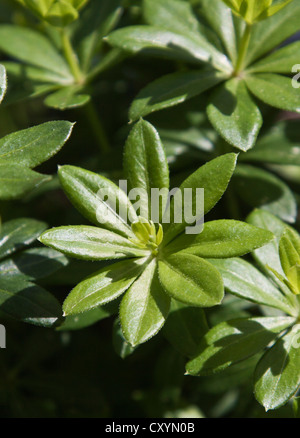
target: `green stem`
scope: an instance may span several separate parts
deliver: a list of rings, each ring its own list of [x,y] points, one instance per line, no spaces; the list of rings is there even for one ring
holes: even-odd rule
[[[237,62],[236,65],[235,71],[237,74],[241,72],[244,66],[244,63],[247,52],[249,45],[251,34],[252,29],[252,25],[248,23],[246,23],[246,27],[240,44]]]
[[[89,102],[89,103],[84,106],[87,118],[90,124],[94,134],[99,144],[101,150],[103,154],[107,154],[110,150],[110,146],[108,140],[104,127],[101,121],[98,113],[92,101]]]
[[[65,57],[76,82],[80,84],[83,82],[83,77],[79,64],[77,56],[72,47],[69,36],[64,27],[62,30],[62,44]]]

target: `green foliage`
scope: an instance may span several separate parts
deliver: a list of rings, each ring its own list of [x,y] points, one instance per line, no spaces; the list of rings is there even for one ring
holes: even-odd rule
[[[0,345],[0,417],[13,417],[190,418],[271,418],[299,416],[300,366],[300,237],[299,233],[300,155],[299,114],[300,4],[295,0],[1,0],[0,5]]]
[[[130,26],[112,32],[107,39],[110,44],[131,53],[150,54],[182,61],[193,64],[202,70],[184,70],[184,72],[170,74],[157,79],[141,90],[131,106],[129,114],[131,121],[160,110],[179,104],[210,89],[215,89],[207,105],[207,112],[211,124],[227,142],[243,151],[250,149],[254,146],[263,121],[260,106],[254,97],[274,107],[290,111],[299,112],[299,95],[291,86],[290,79],[277,73],[291,74],[291,65],[297,64],[297,45],[275,51],[271,56],[260,59],[256,67],[255,60],[274,48],[297,30],[296,22],[300,17],[300,8],[297,2],[285,1],[272,5],[272,1],[249,0],[226,2],[232,10],[246,21],[247,25],[240,36],[239,30],[242,26],[219,0],[204,0],[197,2],[194,10],[189,3],[178,0],[144,0],[143,5],[144,18],[147,24],[143,26]],[[261,40],[264,35],[268,35],[268,45],[266,48]],[[269,35],[276,26],[276,37],[275,42]],[[210,39],[214,30],[220,40]],[[286,51],[291,58],[286,62]],[[284,12],[276,14],[282,7]],[[254,24],[268,17],[266,21]]]

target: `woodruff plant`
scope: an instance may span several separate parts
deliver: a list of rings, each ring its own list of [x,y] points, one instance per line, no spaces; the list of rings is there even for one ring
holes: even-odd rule
[[[271,415],[282,415],[299,417],[300,359],[300,247],[298,213],[300,187],[298,118],[300,100],[293,73],[300,57],[299,42],[294,36],[300,29],[300,5],[296,0],[32,0],[1,1],[0,6],[0,121],[0,212],[0,325],[6,328],[7,339],[5,353],[1,358],[1,404],[4,416],[52,416],[89,415],[105,417],[108,413],[132,416],[172,417],[199,416],[261,416],[261,404],[266,410],[281,409]],[[98,137],[102,153],[89,152],[88,146]],[[118,79],[110,95],[103,79]],[[111,346],[121,358],[133,355],[121,364],[109,353]],[[98,118],[97,109],[106,117],[108,132]],[[77,394],[79,375],[88,376]],[[64,400],[65,381],[73,396]],[[106,318],[103,327],[95,324]],[[118,399],[118,390],[127,407]],[[64,121],[59,110],[66,110]],[[80,106],[86,119],[82,121]]]
[[[160,218],[162,224],[154,224],[151,220],[151,209],[148,217],[140,216],[124,193],[110,181],[99,175],[73,166],[62,166],[59,170],[59,178],[64,190],[73,204],[92,222],[99,227],[81,226],[60,227],[48,230],[40,238],[41,242],[69,256],[87,260],[100,260],[129,259],[102,269],[75,287],[65,301],[63,307],[65,315],[77,314],[108,303],[127,291],[120,305],[120,320],[125,341],[134,346],[146,341],[159,331],[167,318],[171,298],[193,306],[208,307],[220,304],[224,295],[222,278],[217,270],[205,259],[211,257],[232,257],[244,254],[272,240],[273,235],[269,232],[238,221],[223,220],[207,222],[199,235],[186,235],[184,231],[187,225],[184,219],[180,222],[173,222],[176,198],[171,198],[171,223],[163,223],[163,215],[168,199],[163,197]],[[157,132],[151,124],[142,120],[133,127],[125,146],[124,157],[124,168],[129,187],[143,189],[147,196],[141,201],[151,204],[151,189],[169,189],[169,172],[164,150]],[[195,189],[199,187],[204,188],[204,203],[203,214],[207,214],[218,201],[226,189],[236,164],[236,154],[225,154],[201,167],[184,181],[179,188],[184,197],[184,188]],[[130,212],[131,226],[98,194],[101,188],[110,190],[122,209]],[[190,200],[195,209],[196,197],[194,192]]]

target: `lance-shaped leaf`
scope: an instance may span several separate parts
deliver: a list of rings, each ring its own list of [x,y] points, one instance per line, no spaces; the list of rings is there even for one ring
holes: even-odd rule
[[[18,320],[45,327],[50,327],[54,325],[62,315],[61,307],[56,298],[44,289],[38,286],[20,279],[5,279],[5,277],[1,277],[0,282],[0,310],[5,314]]]
[[[128,26],[113,32],[105,39],[112,45],[132,53],[141,53],[163,57],[197,64],[202,63],[208,63],[213,67],[228,74],[232,73],[232,67],[230,62],[226,56],[220,52],[211,44],[203,38],[195,37],[194,38],[180,33],[168,31],[156,26],[143,26]]]
[[[141,275],[132,285],[123,298],[120,307],[120,319],[122,330],[125,340],[133,346],[140,344],[147,341],[152,337],[160,330],[164,323],[168,313],[170,305],[170,297],[165,293],[160,284],[157,273],[157,262],[154,258]]]
[[[232,294],[244,299],[263,305],[279,309],[292,316],[297,315],[298,309],[293,307],[291,303],[280,290],[275,287],[272,282],[251,264],[244,260],[236,258],[230,259],[210,259],[209,262],[211,263],[218,269],[222,276],[225,288]]]
[[[55,272],[68,264],[68,259],[62,254],[49,248],[33,248],[23,251],[14,257],[15,258],[8,259],[0,263],[0,276],[5,275],[5,278],[11,277],[16,278],[22,278],[29,281],[45,277]]]
[[[59,168],[58,174],[61,184],[65,192],[72,203],[88,220],[97,225],[122,235],[126,237],[135,238],[135,236],[128,224],[128,218],[132,221],[137,220],[136,213],[125,193],[117,186],[105,177],[89,171],[73,166],[63,166]]]
[[[253,100],[248,91],[244,81],[237,78],[235,78],[228,81],[215,92],[210,103],[207,108],[207,113],[210,121],[219,133],[227,142],[240,149],[246,151],[254,146],[257,136],[262,125],[262,117],[259,109]]]
[[[286,276],[291,286],[290,287],[297,296],[299,293],[300,262],[300,238],[297,232],[289,228],[286,228],[280,240],[279,245],[279,253],[281,265]]]
[[[196,211],[197,198],[194,192],[196,188],[204,188],[204,215],[209,212],[220,199],[225,191],[227,187],[235,168],[237,156],[233,153],[229,153],[221,156],[207,163],[191,175],[183,182],[179,188],[184,200],[184,189],[193,189],[193,194],[191,201],[192,205],[185,204],[187,209],[191,207],[193,212]],[[164,223],[164,245],[171,241],[174,237],[182,232],[188,224],[186,223],[183,217],[181,223]],[[175,209],[174,202],[175,197],[172,197],[169,207],[171,214],[170,218],[173,218]]]
[[[212,328],[209,332],[205,334],[199,345],[196,357],[189,361],[186,367],[188,374],[195,375],[207,375],[224,370],[227,367],[253,356],[269,344],[282,331],[293,324],[295,318],[287,317],[257,317],[259,318],[237,319],[223,322]]]
[[[6,76],[6,70],[4,66],[0,64],[0,103],[1,103],[5,94],[7,85]]]
[[[168,253],[183,251],[187,253],[206,258],[223,258],[241,256],[268,243],[275,238],[271,232],[252,226],[243,222],[232,220],[218,220],[205,223],[203,230],[200,234],[194,235],[187,235],[183,234],[176,238],[164,249]]]
[[[261,73],[285,73],[290,74],[294,65],[296,64],[300,56],[300,41],[295,42],[290,44],[273,52],[268,56],[257,62],[248,69],[246,69],[250,72]]]
[[[206,91],[226,79],[226,75],[225,74],[213,71],[193,71],[174,73],[164,76],[154,81],[141,90],[130,107],[129,116],[131,120],[137,120],[137,119],[153,112],[177,105]]]
[[[91,226],[66,226],[50,229],[43,233],[39,239],[42,243],[69,256],[85,260],[102,260],[115,259],[129,257],[135,257],[146,256],[149,252],[139,248],[132,242],[116,233],[103,229]]]
[[[67,78],[72,83],[73,79],[68,66],[64,59],[46,37],[39,32],[28,28],[14,25],[4,24],[0,26],[0,50],[12,57],[16,59],[37,67],[52,71],[64,78]]]
[[[50,158],[58,152],[71,135],[73,124],[66,121],[55,121],[53,122],[49,122],[10,134],[4,137],[0,141],[0,160],[1,164],[6,162],[10,164],[13,162],[32,168],[37,166]]]
[[[235,29],[234,20],[231,11],[219,0],[202,0],[200,4],[199,3],[200,14],[204,16],[214,31],[218,35],[222,42],[229,56],[233,63],[235,63],[237,58],[237,45]]]
[[[254,377],[255,381],[255,395],[258,401],[264,406],[266,410],[274,409],[278,408],[287,402],[297,391],[300,385],[300,356],[299,352],[300,344],[300,328],[298,323],[291,331],[277,341],[275,345],[267,351],[261,359],[256,368]]]
[[[51,180],[51,176],[43,175],[36,172],[28,168],[21,165],[12,163],[0,163],[0,199],[6,200],[10,199],[14,199],[18,198],[34,189],[44,182]]]
[[[205,260],[193,255],[183,253],[171,255],[159,261],[159,277],[162,285],[168,294],[175,299],[184,303],[195,306],[204,307],[209,307],[220,304],[223,298],[224,294],[223,282],[221,276],[216,268]]]
[[[176,300],[171,300],[171,306],[167,321],[163,328],[163,334],[175,349],[185,356],[190,357],[194,356],[196,352],[199,343],[204,334],[209,330],[204,310],[200,308],[192,307]]]
[[[3,224],[0,231],[0,259],[5,257],[32,243],[46,228],[46,224],[42,222],[33,219],[23,218],[19,218],[10,221]]]
[[[250,75],[245,78],[246,83],[251,92],[259,99],[265,103],[276,108],[282,109],[287,111],[300,112],[300,95],[299,91],[293,88],[290,79],[281,75],[268,73],[258,73],[260,74]]]
[[[273,174],[265,170],[245,164],[239,164],[233,176],[234,188],[244,202],[245,202],[254,208],[262,208],[274,214],[287,222],[294,222],[297,214],[297,208],[294,196],[289,186]]]
[[[267,20],[267,22],[262,21],[254,26],[252,32],[249,47],[246,56],[246,62],[249,64],[274,48],[294,34],[299,30],[300,10],[300,3],[296,1],[293,1],[279,12],[279,13],[274,15]]]
[[[115,299],[125,292],[144,269],[144,265],[147,260],[142,258],[135,260],[127,260],[119,262],[107,267],[105,267],[77,285],[71,292],[66,299],[63,305],[63,308],[65,315],[73,315],[88,311],[97,307],[105,304]]]
[[[133,190],[137,189],[136,198],[138,194],[142,206],[146,207],[148,215],[144,215],[140,212],[145,218],[152,219],[155,223],[160,222],[162,213],[165,209],[168,198],[169,180],[169,170],[165,152],[158,133],[152,125],[144,120],[140,120],[132,129],[125,145],[124,158],[124,168],[129,190]],[[153,211],[152,204],[152,189],[157,190],[164,189],[156,212]],[[155,219],[153,213],[157,216]]]

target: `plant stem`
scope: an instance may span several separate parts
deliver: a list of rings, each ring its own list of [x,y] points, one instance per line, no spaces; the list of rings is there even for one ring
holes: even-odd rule
[[[62,44],[65,57],[76,82],[80,84],[83,82],[83,77],[79,64],[77,56],[72,47],[69,36],[64,27],[62,30]]]
[[[110,147],[105,130],[99,116],[98,112],[97,112],[93,102],[89,101],[84,107],[86,114],[88,120],[90,124],[94,134],[99,144],[102,154],[106,154],[110,151]]]
[[[251,34],[252,29],[252,25],[248,23],[246,23],[246,27],[240,44],[238,53],[238,57],[235,70],[236,74],[240,73],[244,67],[244,63],[247,52],[249,45]]]

